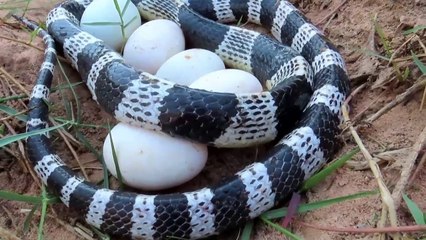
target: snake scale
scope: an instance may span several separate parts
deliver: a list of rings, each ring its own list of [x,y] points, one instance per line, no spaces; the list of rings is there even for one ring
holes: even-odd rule
[[[216,52],[230,67],[237,67],[253,73],[270,90],[256,94],[237,94],[208,92],[174,84],[143,72],[139,72],[126,64],[120,55],[89,34],[79,29],[79,20],[91,0],[68,0],[56,6],[49,14],[47,20],[48,33],[40,28],[38,32],[46,44],[45,57],[29,102],[30,109],[27,127],[28,132],[48,128],[48,100],[56,58],[55,45],[67,57],[86,83],[94,98],[104,109],[121,121],[219,147],[241,147],[267,142],[277,138],[277,143],[261,160],[246,167],[223,183],[190,192],[155,195],[147,195],[102,188],[83,179],[66,166],[54,150],[47,134],[35,135],[27,138],[27,151],[36,172],[49,189],[60,197],[64,204],[78,213],[88,223],[111,235],[134,239],[164,239],[170,237],[198,239],[217,234],[241,225],[280,203],[299,187],[301,183],[321,167],[332,156],[339,146],[337,139],[341,117],[340,108],[349,91],[349,83],[343,60],[335,47],[289,2],[276,0],[132,0],[139,10],[142,17],[149,20],[157,18],[169,19],[178,23],[184,32],[188,46],[204,48]],[[222,24],[239,20],[252,22],[267,28],[278,41],[253,31]],[[20,18],[29,29],[38,29],[35,24],[25,19]]]

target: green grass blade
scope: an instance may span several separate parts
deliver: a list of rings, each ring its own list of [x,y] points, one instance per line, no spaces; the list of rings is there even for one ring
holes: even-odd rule
[[[1,103],[13,100],[17,100],[26,98],[28,96],[25,94],[20,94],[22,95],[17,95],[1,98],[0,99],[0,103]]]
[[[26,3],[25,7],[23,11],[23,15],[25,15],[29,9],[29,5],[32,0],[27,0]]]
[[[74,126],[78,128],[92,128],[97,129],[101,128],[108,129],[108,126],[106,125],[87,124],[83,123],[79,123],[62,118],[58,117],[53,118],[58,122],[61,123],[68,123],[70,125]]]
[[[82,24],[82,25],[95,26],[112,26],[116,25],[120,26],[122,24],[119,22],[85,22],[83,23]]]
[[[57,61],[58,65],[60,70],[66,81],[72,93],[74,99],[75,99],[77,111],[76,113],[76,117],[75,121],[78,123],[80,122],[81,114],[81,109],[79,99],[77,94],[75,90],[72,86],[72,84],[69,78],[66,74],[62,64],[58,59]],[[64,97],[63,99],[65,99]],[[62,91],[61,92],[62,94]],[[69,102],[68,103],[69,105]]]
[[[408,67],[406,67],[402,75],[402,80],[405,80],[403,81],[407,80],[410,74],[410,68]]]
[[[47,205],[48,205],[46,200],[47,198],[47,193],[44,185],[42,185],[42,198],[41,215],[38,230],[38,235],[37,233],[38,238],[36,239],[41,240],[43,240],[43,229],[45,221],[47,209]]]
[[[4,135],[5,133],[5,126],[6,125],[2,124],[0,126],[0,134]]]
[[[58,91],[58,90],[62,90],[72,88],[74,88],[82,84],[84,84],[84,82],[80,82],[82,81],[74,83],[68,84],[68,83],[55,86],[54,88],[53,86],[51,91],[52,93]]]
[[[30,223],[33,217],[35,212],[40,206],[41,205],[37,204],[33,206],[33,207],[25,219],[23,226],[23,232],[26,233],[27,233],[30,227]]]
[[[382,42],[383,47],[385,50],[386,55],[389,59],[392,55],[392,51],[393,52],[389,42],[388,38],[385,33],[382,27],[377,21],[377,19],[374,19],[374,26],[375,30],[379,37],[381,44]]]
[[[403,194],[403,198],[408,208],[416,223],[416,224],[421,225],[426,225],[425,216],[425,215],[414,201],[413,201],[405,194]]]
[[[411,29],[407,30],[402,33],[405,35],[407,35],[415,33],[424,29],[426,29],[426,25],[420,25],[418,26],[417,26]]]
[[[117,12],[119,15],[120,19],[120,23],[121,31],[123,39],[126,39],[124,28],[124,24],[123,13],[120,8],[120,6],[117,0],[113,0],[114,2],[115,8]]]
[[[63,92],[61,90],[61,96],[62,101],[65,111],[65,116],[68,122],[74,122],[73,116],[73,112],[71,104],[71,100],[70,102],[65,96]]]
[[[308,179],[303,183],[301,190],[303,192],[308,190],[312,188],[316,185],[323,181],[323,180],[331,174],[337,169],[341,167],[356,154],[359,152],[359,148],[354,148],[349,152],[344,155],[319,172]]]
[[[311,203],[305,205],[300,207],[300,212],[306,212],[326,207],[335,204],[342,202],[370,196],[378,194],[378,191],[364,191],[366,192],[362,192],[345,196],[325,200]]]
[[[426,67],[420,60],[417,55],[415,55],[412,51],[412,57],[414,62],[418,67],[424,76],[425,74],[426,76]]]
[[[252,232],[254,224],[254,222],[252,221],[250,221],[246,223],[243,230],[241,235],[240,240],[250,240],[250,239]]]
[[[117,175],[117,178],[119,182],[120,189],[123,189],[124,187],[123,179],[122,176],[120,168],[118,161],[117,155],[115,149],[112,137],[112,134],[110,130],[109,136],[111,145],[111,147],[113,158],[114,163]]]
[[[138,16],[134,16],[129,22],[125,24],[123,28],[124,28],[124,29],[128,27],[128,25],[129,25],[138,18],[136,17]]]
[[[261,220],[267,224],[272,227],[276,230],[283,234],[289,238],[295,240],[302,240],[304,239],[296,235],[288,230],[277,224],[261,216]]]
[[[12,4],[8,3],[2,3],[0,6],[0,10],[16,10],[16,9],[20,7],[17,5]]]
[[[33,131],[24,133],[18,134],[11,136],[5,137],[1,139],[0,140],[0,148],[7,145],[17,141],[22,140],[31,136],[42,134],[64,127],[64,126],[68,124],[66,123],[60,125],[47,128]]]
[[[31,44],[34,40],[38,35],[38,34],[42,28],[41,27],[40,25],[38,28],[30,32],[30,42]]]
[[[16,193],[8,191],[2,190],[0,190],[0,198],[8,200],[23,202],[34,204],[42,204],[43,199],[42,198],[42,197],[33,196],[23,195]],[[60,199],[58,197],[52,196],[48,196],[47,200],[46,200],[48,204],[59,203],[60,201]]]
[[[121,12],[120,6],[117,0],[113,0],[115,8],[121,19],[122,19],[123,14],[122,16],[122,10]]]
[[[123,9],[121,12],[121,14],[123,17],[126,12],[131,1],[129,0],[127,0]]]
[[[376,52],[368,49],[363,49],[362,52],[367,55],[370,56],[377,57],[375,58],[381,59],[385,61],[389,61],[390,59],[389,57],[383,56]]]
[[[10,116],[15,117],[21,121],[26,122],[28,116],[22,113],[19,113],[17,110],[6,105],[0,104],[0,111],[4,112],[5,113]]]
[[[237,26],[241,26],[242,25],[243,17],[242,15],[237,22],[236,25]]]
[[[41,197],[31,196],[23,195],[16,193],[3,190],[0,190],[0,198],[8,200],[23,202],[35,204],[41,204],[42,200]]]
[[[353,199],[361,198],[377,194],[379,192],[377,191],[367,191],[341,197],[334,198],[315,202],[300,205],[297,211],[299,213],[304,213],[310,211],[316,210],[322,208],[327,207],[331,205],[350,200],[355,200]],[[268,219],[273,219],[285,217],[287,213],[287,207],[283,207],[285,208],[281,208],[269,211],[261,215],[265,218]]]

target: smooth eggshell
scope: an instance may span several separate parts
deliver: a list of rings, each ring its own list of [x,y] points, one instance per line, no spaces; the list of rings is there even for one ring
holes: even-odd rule
[[[121,51],[126,39],[141,25],[141,19],[138,10],[134,4],[130,2],[123,16],[123,20],[125,28],[124,30],[125,36],[123,37],[120,25],[115,24],[113,25],[107,25],[103,24],[99,25],[93,25],[90,23],[120,23],[120,17],[114,5],[114,0],[95,0],[87,7],[82,16],[80,23],[81,29],[104,41],[108,45],[116,51]],[[118,0],[118,1],[121,10],[122,12],[127,0]],[[132,22],[128,24],[131,20]]]
[[[146,190],[158,190],[167,188],[177,186],[193,178],[202,170],[206,163],[207,159],[207,149],[206,145],[191,142],[178,138],[174,138],[161,133],[136,127],[123,123],[119,123],[110,132],[113,140],[113,144],[123,181],[130,186]],[[109,171],[115,176],[117,176],[111,147],[110,134],[104,140],[103,153],[106,165]]]
[[[241,70],[235,69],[226,69],[209,73],[201,77],[194,82],[190,86],[191,88],[202,89],[210,91],[220,92],[235,93],[253,93],[263,91],[262,86],[259,81],[255,76],[250,73]]]
[[[124,48],[123,55],[126,62],[139,70],[154,74],[155,74],[160,66],[170,57],[185,49],[185,42],[182,30],[181,30],[177,24],[169,20],[160,19],[147,22],[138,28],[129,38]]]
[[[200,77],[208,73],[219,70],[225,69],[225,65],[219,56],[212,52],[207,50],[201,49],[191,49],[178,53],[167,60],[157,71],[156,76],[182,85],[189,85]]]

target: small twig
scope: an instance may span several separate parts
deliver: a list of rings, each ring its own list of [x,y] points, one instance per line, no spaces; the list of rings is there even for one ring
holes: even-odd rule
[[[84,166],[82,165],[79,157],[73,146],[72,146],[70,142],[63,132],[62,131],[58,131],[58,132],[71,152],[75,160],[77,161],[78,165],[80,168],[83,175],[86,179],[89,179]]]
[[[75,231],[81,236],[85,239],[90,240],[94,240],[94,238],[89,235],[89,234],[85,232],[81,229],[77,227],[74,227],[74,231]]]
[[[81,162],[86,165],[94,163],[97,163],[98,161],[98,159],[94,158],[96,159],[94,159],[87,161]],[[70,168],[74,169],[78,169],[80,167],[78,166],[70,165]],[[86,167],[87,170],[89,167]]]
[[[352,122],[355,124],[359,122],[365,115],[366,112],[374,106],[376,106],[376,104],[379,100],[383,98],[384,95],[388,92],[384,91],[372,101],[368,103],[368,104],[365,108],[361,110],[352,118]]]
[[[3,39],[18,43],[35,49],[41,52],[45,52],[43,51],[45,50],[32,44],[26,41],[21,40],[8,37],[0,35],[0,39]],[[67,59],[63,57],[58,55],[57,58],[64,62],[70,62]]]
[[[10,80],[23,92],[29,96],[30,95],[29,91],[26,90],[25,87],[23,87],[21,83],[18,81],[11,75],[2,67],[0,67],[0,72],[2,73]]]
[[[372,116],[366,120],[367,123],[371,123],[373,122],[397,105],[403,102],[409,97],[421,89],[425,86],[426,86],[426,79],[424,79],[417,82],[403,93],[399,95],[393,100],[386,105]]]
[[[426,47],[424,43],[423,43],[418,35],[414,35],[416,36],[416,39],[421,47],[422,47],[424,52],[426,53]]]
[[[417,177],[421,170],[424,166],[426,162],[426,153],[424,153],[422,158],[419,163],[414,173],[411,177],[409,181],[409,184],[407,185],[412,185],[413,182]]]
[[[3,236],[1,237],[5,239],[3,240],[20,240],[20,238],[19,238],[11,232],[10,231],[5,229],[0,226],[0,236]]]
[[[1,36],[0,34],[0,39],[3,39],[18,43],[25,45],[29,47],[31,47],[38,50],[42,52],[44,52],[44,50],[43,49],[29,43],[25,41],[21,40],[8,37],[4,36]]]
[[[3,77],[2,78],[6,80],[4,81],[3,81],[7,86],[12,94],[13,95],[18,95],[14,89],[13,88],[11,84],[8,80],[9,80],[13,83],[17,82],[16,81],[8,72],[1,67],[0,68],[0,73],[1,73]],[[27,107],[25,103],[24,103],[22,99],[18,99],[17,102],[25,109],[27,109]],[[19,85],[18,86],[19,88]]]
[[[416,35],[411,36],[409,39],[408,39],[400,46],[393,52],[388,62],[388,66],[390,66],[392,64],[395,57],[397,53],[399,53],[403,47],[407,45],[411,40],[412,42],[412,39],[414,39]]]
[[[333,19],[337,14],[338,13],[333,13],[335,14],[331,15],[327,22],[325,24],[323,28],[322,29],[323,33],[324,32],[328,29],[328,27],[331,23]]]
[[[10,219],[11,225],[13,225],[13,229],[14,228],[16,229],[17,227],[16,222],[14,220],[13,215],[7,207],[3,206],[2,207],[3,211],[4,211],[9,219]]]
[[[26,109],[24,110],[23,110],[19,112],[18,112],[15,114],[11,115],[1,118],[0,117],[0,121],[5,121],[15,117],[19,115],[21,115],[26,113],[29,111]]]
[[[356,131],[350,122],[350,120],[346,105],[342,105],[342,111],[344,119],[347,124],[354,139],[370,166],[370,168],[374,176],[377,181],[380,191],[383,204],[385,208],[382,208],[382,222],[386,222],[384,217],[388,214],[385,214],[387,208],[389,212],[389,219],[392,227],[397,227],[398,224],[396,210],[390,192],[385,184],[378,165],[373,159],[371,155],[364,145],[361,139]]]
[[[368,39],[366,48],[374,52],[376,52],[375,41],[376,30],[374,22],[376,22],[378,14],[376,13],[373,18],[371,29]]]
[[[90,170],[88,169],[93,170],[103,170],[103,167],[92,167],[88,166],[90,167],[85,167],[85,170]],[[77,170],[81,168],[82,167],[74,167],[70,169],[74,170]]]
[[[14,158],[18,159],[18,157],[19,157],[17,153],[11,149],[5,146],[3,146],[2,149],[3,150],[7,153],[14,157]],[[0,138],[4,137],[4,136],[0,134]],[[27,167],[23,168],[23,169],[27,169],[25,168]]]
[[[372,228],[366,228],[346,227],[340,228],[314,225],[307,223],[299,221],[294,221],[301,225],[307,227],[325,231],[338,232],[350,233],[355,234],[365,233],[366,234],[387,233],[391,233],[412,232],[421,232],[426,231],[426,225],[403,226],[398,227],[394,227]]]
[[[348,105],[350,101],[351,101],[353,97],[363,90],[367,85],[367,83],[364,83],[362,84],[354,90],[351,93],[347,98],[345,101],[345,104]]]
[[[426,86],[423,92],[422,98],[419,110],[422,111],[425,105],[426,99]]]
[[[412,57],[411,56],[407,57],[397,58],[392,61],[392,63],[396,63],[409,61],[412,60]],[[420,58],[425,58],[426,56],[426,54],[418,54],[417,57]]]
[[[426,127],[425,127],[419,136],[417,140],[413,146],[409,156],[402,166],[401,175],[401,176],[394,189],[392,193],[392,195],[396,208],[398,208],[401,202],[402,198],[402,194],[404,191],[407,185],[409,179],[412,173],[413,167],[414,169],[415,162],[419,154],[423,147],[426,143]]]
[[[297,210],[300,205],[301,201],[301,196],[300,194],[295,192],[292,196],[289,204],[288,209],[286,216],[282,219],[281,224],[285,229],[295,217],[297,213]]]
[[[77,222],[75,227],[74,228],[77,232],[87,239],[91,239],[93,240],[93,238],[94,234],[92,230],[91,230],[85,226],[78,222]]]
[[[340,4],[329,13],[322,19],[318,22],[317,21],[317,25],[319,25],[325,22],[326,21],[338,11],[345,3],[346,5],[347,0],[343,0]]]
[[[60,131],[62,133],[78,146],[82,145],[81,144],[78,140],[74,138],[74,136],[67,131],[61,128],[57,130]],[[60,125],[53,117],[49,117],[49,121],[55,126]]]

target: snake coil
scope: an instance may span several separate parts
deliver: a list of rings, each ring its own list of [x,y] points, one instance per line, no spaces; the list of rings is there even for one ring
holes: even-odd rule
[[[99,40],[79,28],[79,22],[83,12],[92,0],[67,0],[51,10],[47,19],[48,32],[39,30],[39,34],[47,46],[43,63],[30,99],[27,132],[48,128],[48,100],[56,58],[55,43],[60,48],[86,83],[94,98],[104,109],[121,121],[153,130],[160,131],[219,147],[240,147],[263,143],[278,138],[282,138],[262,160],[249,165],[222,184],[190,192],[159,195],[146,195],[101,188],[81,178],[68,167],[54,151],[47,135],[41,134],[27,138],[27,150],[35,170],[44,183],[61,198],[64,204],[80,214],[86,222],[110,234],[126,238],[141,239],[162,239],[173,237],[196,239],[218,234],[252,219],[281,202],[330,158],[338,148],[336,136],[339,132],[340,108],[349,91],[348,80],[343,60],[337,50],[296,8],[286,1],[264,0],[131,0],[139,9],[141,16],[147,19],[165,18],[176,22],[183,29],[188,46],[204,48],[216,52],[228,66],[240,68],[253,73],[270,90],[256,94],[239,94],[217,93],[194,89],[172,83],[143,72],[139,72],[124,63],[123,58]],[[253,22],[271,30],[277,41],[256,32],[221,24],[238,20]],[[32,22],[21,18],[22,22],[31,29],[38,29]],[[293,130],[287,134],[288,126],[301,115]]]

